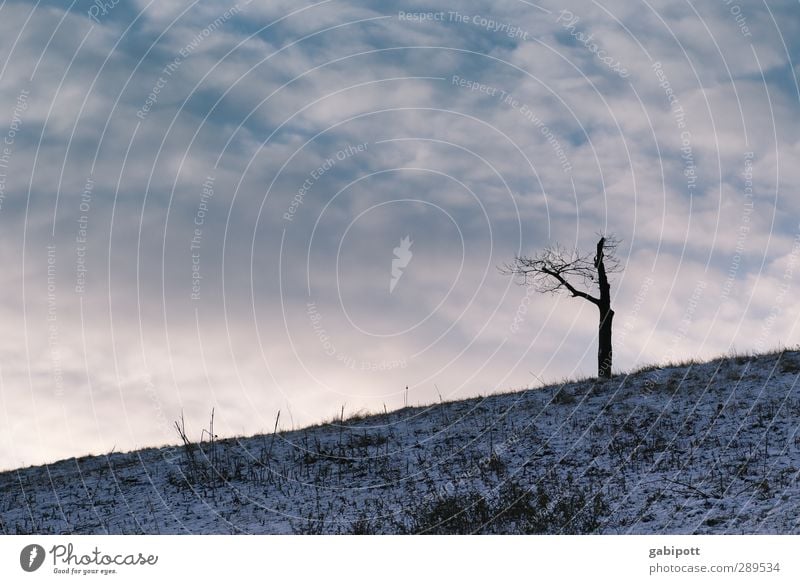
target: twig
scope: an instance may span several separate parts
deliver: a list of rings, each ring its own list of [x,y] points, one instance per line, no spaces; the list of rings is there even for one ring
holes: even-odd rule
[[[689,489],[699,494],[705,498],[712,499],[718,499],[722,498],[717,495],[710,494],[690,484],[675,480],[666,478],[664,480]]]
[[[533,372],[531,371],[528,372],[533,376],[541,383],[543,387],[547,385],[546,384],[543,379]]]
[[[281,411],[279,409],[277,414],[273,433],[269,449],[267,456],[268,461],[271,461],[271,455],[274,443],[275,436],[277,432],[278,425]]]

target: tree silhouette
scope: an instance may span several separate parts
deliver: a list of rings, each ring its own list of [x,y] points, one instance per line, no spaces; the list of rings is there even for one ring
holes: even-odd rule
[[[610,285],[608,275],[622,270],[615,254],[619,241],[613,236],[601,236],[597,244],[595,254],[570,251],[558,245],[546,248],[532,257],[517,256],[512,263],[504,265],[500,272],[521,277],[521,285],[527,285],[530,281],[541,293],[557,293],[565,289],[574,297],[578,297],[597,305],[599,312],[598,369],[598,378],[610,378],[612,374],[612,327],[614,311],[611,307]],[[578,289],[574,283],[579,279],[588,290],[598,289],[597,295]]]

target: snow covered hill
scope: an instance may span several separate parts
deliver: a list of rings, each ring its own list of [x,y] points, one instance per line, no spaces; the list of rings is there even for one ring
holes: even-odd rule
[[[646,369],[605,382],[591,380],[350,419],[290,432],[69,460],[0,474],[0,532],[8,533],[671,533],[800,533],[800,388],[800,352],[788,351],[759,356],[725,358],[706,363]]]

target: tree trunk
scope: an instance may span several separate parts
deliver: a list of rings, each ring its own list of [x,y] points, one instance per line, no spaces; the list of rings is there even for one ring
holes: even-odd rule
[[[612,347],[612,325],[614,312],[611,308],[601,311],[599,329],[598,358],[598,377],[608,379],[612,378],[612,358],[613,354]]]
[[[599,338],[598,347],[598,377],[608,379],[612,378],[612,325],[614,312],[611,308],[610,285],[608,280],[604,262],[605,238],[601,237],[597,245],[594,261],[595,268],[597,268],[600,297],[597,304],[600,311]]]

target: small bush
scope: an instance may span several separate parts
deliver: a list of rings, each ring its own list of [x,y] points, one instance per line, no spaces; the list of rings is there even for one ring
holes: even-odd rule
[[[575,402],[575,398],[566,388],[562,387],[555,393],[552,399],[553,403],[563,405],[573,404]]]
[[[784,353],[779,356],[780,362],[780,369],[782,373],[788,373],[793,374],[800,373],[800,360],[798,360],[796,354],[790,354]]]
[[[465,490],[448,494],[412,510],[410,514],[409,533],[432,534],[586,534],[597,532],[602,524],[602,517],[607,514],[609,508],[601,494],[590,493],[576,484],[571,475],[562,478],[553,473],[545,477],[535,486],[529,489],[515,480],[506,481],[497,492],[484,495],[475,490]]]

